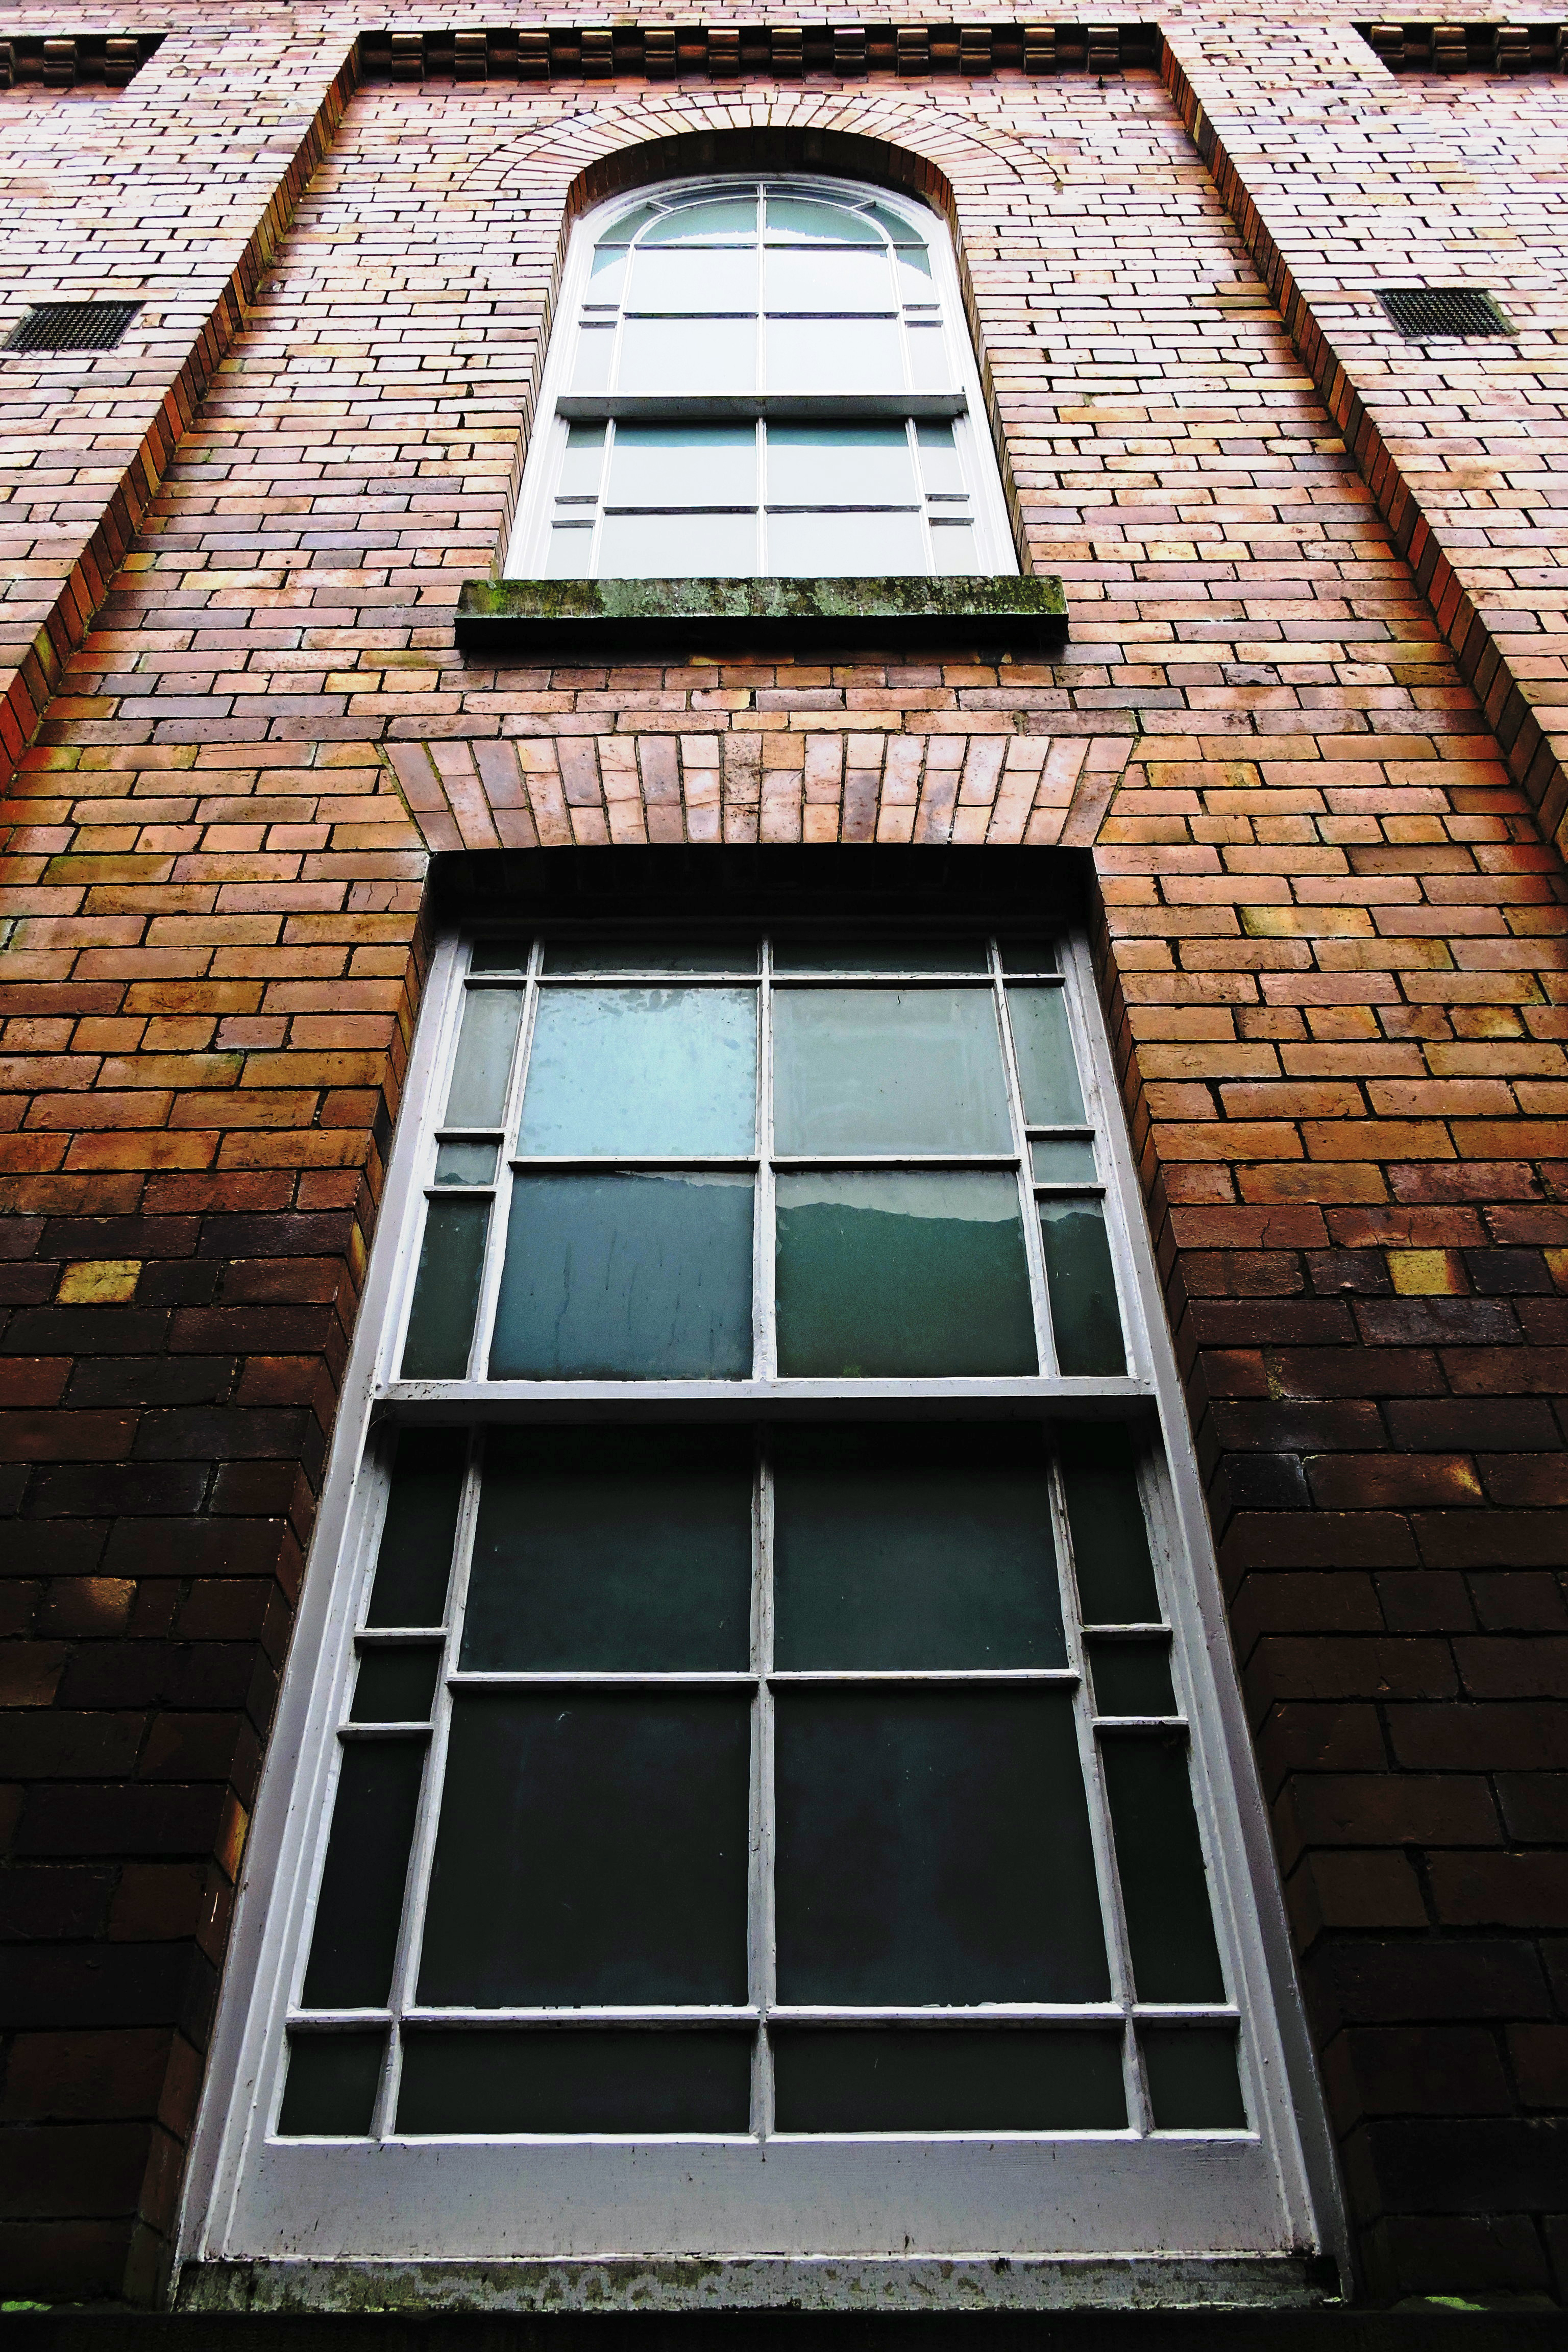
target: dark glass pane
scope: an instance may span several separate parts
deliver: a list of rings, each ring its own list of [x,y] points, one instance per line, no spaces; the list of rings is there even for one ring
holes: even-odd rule
[[[1057,942],[1052,937],[1026,937],[1004,938],[1000,945],[1004,969],[1008,974],[1058,971],[1060,967]]]
[[[452,1139],[438,1144],[435,1183],[444,1186],[488,1185],[493,1181],[496,1168],[497,1148],[494,1142]]]
[[[481,1279],[490,1201],[482,1196],[431,1200],[427,1204],[425,1230],[401,1366],[402,1379],[460,1379],[466,1375]]]
[[[1096,1712],[1106,1717],[1174,1716],[1178,1711],[1173,1693],[1168,1648],[1164,1643],[1100,1641],[1089,1644]]]
[[[675,975],[721,972],[755,972],[759,957],[755,939],[738,935],[700,940],[672,939],[665,933],[637,935],[620,925],[605,932],[546,941],[543,969],[549,973],[647,971]]]
[[[476,943],[471,950],[470,970],[476,972],[526,972],[531,943],[527,936],[508,939],[482,940]]]
[[[489,987],[470,990],[466,996],[459,1039],[443,1125],[449,1128],[491,1128],[500,1126],[505,1108],[506,1090],[524,1001],[522,991]]]
[[[773,2032],[776,2127],[785,2133],[1002,2131],[1034,2132],[1124,2128],[1127,2121],[1120,2033],[1030,2030],[984,2031],[931,2028],[829,2029],[778,2027]]]
[[[751,1177],[615,1175],[517,1178],[489,1367],[492,1378],[742,1378],[752,1370],[752,1230],[753,1185]]]
[[[278,2129],[279,2137],[364,2137],[371,2132],[384,2054],[384,2034],[379,2031],[331,2033],[291,2033],[289,2038],[288,2072]]]
[[[1093,1183],[1098,1180],[1094,1144],[1089,1138],[1037,1139],[1030,1148],[1035,1181],[1052,1184]]]
[[[1061,1373],[1071,1376],[1124,1375],[1127,1368],[1116,1288],[1103,1213],[1099,1202],[1085,1200],[1053,1200],[1038,1204],[1054,1337]]]
[[[984,973],[988,968],[988,950],[984,939],[943,939],[908,934],[876,937],[837,938],[774,942],[773,969],[781,975],[835,971],[877,973]]]
[[[545,2032],[405,2032],[396,2127],[403,2134],[745,2134],[749,2127],[752,2033],[746,2030],[561,2029]]]
[[[784,1685],[776,1691],[777,1899],[779,1998],[790,2002],[972,2003],[991,2000],[1081,2000],[1106,1998],[1109,1978],[1070,1696],[1057,1689],[841,1690]]]
[[[876,988],[780,990],[773,998],[774,1147],[782,1154],[952,1152],[1008,1153],[1013,1146],[994,997],[985,988],[924,988],[903,990]]]
[[[1247,2113],[1239,2082],[1235,2029],[1227,2027],[1145,2030],[1141,2037],[1155,2129],[1246,2129]]]
[[[1184,1734],[1102,1735],[1100,1744],[1137,1997],[1152,2002],[1207,2002],[1226,1999],[1191,1790],[1187,1745]]]
[[[1085,1123],[1085,1109],[1075,1061],[1064,993],[1060,986],[1009,986],[1006,994],[1026,1119],[1029,1125],[1076,1125]]]
[[[916,1174],[783,1174],[777,1181],[777,1300],[779,1369],[784,1375],[836,1377],[1035,1374],[1037,1361],[1016,1186],[1011,1176],[979,1172]]]
[[[343,1741],[340,1774],[303,1992],[305,2008],[376,2007],[388,2000],[426,1743],[422,1738]]]
[[[745,1998],[750,1695],[744,1691],[585,1692],[467,1691],[455,1701],[420,1978],[422,2001],[478,2006],[742,2001]]]
[[[437,1626],[443,1620],[468,1451],[467,1433],[459,1428],[402,1432],[399,1438],[366,1622],[373,1627]]]
[[[904,1430],[876,1426],[782,1433],[774,1447],[775,1660],[781,1669],[901,1669],[1061,1665],[1066,1660],[1043,1444],[1039,1433],[948,1424]]]
[[[1136,1481],[1134,1451],[1126,1432],[1114,1425],[1063,1424],[1058,1436],[1082,1616],[1087,1622],[1107,1624],[1159,1622],[1161,1616],[1143,1512]]]
[[[735,1156],[754,1150],[756,1118],[757,994],[755,989],[562,987],[542,990],[533,1028],[517,1148],[520,1155]]]
[[[749,1431],[594,1429],[499,1432],[489,1443],[463,1633],[462,1664],[468,1669],[743,1670],[749,1662],[752,1463]]]
[[[441,1653],[437,1647],[417,1648],[399,1646],[368,1650],[360,1656],[350,1717],[355,1722],[424,1722],[429,1718]]]

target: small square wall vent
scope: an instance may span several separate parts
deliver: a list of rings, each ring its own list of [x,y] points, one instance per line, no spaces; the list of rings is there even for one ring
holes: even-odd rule
[[[1391,320],[1407,340],[1513,336],[1517,331],[1489,295],[1472,287],[1378,289],[1378,298]]]
[[[3,347],[6,352],[65,352],[111,349],[117,345],[142,305],[133,301],[46,303],[31,309],[10,333]]]

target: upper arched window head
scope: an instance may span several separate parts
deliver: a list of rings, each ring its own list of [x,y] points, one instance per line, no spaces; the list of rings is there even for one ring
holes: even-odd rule
[[[585,577],[946,574],[1017,571],[945,227],[923,205],[878,190],[827,180],[730,177],[668,184],[599,208],[577,226],[508,570],[517,576]]]

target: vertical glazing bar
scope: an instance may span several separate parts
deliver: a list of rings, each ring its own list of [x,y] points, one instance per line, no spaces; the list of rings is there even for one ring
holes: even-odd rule
[[[758,1432],[754,1503],[754,1573],[752,1657],[756,1681],[752,1722],[752,1844],[749,1894],[749,1999],[760,2015],[753,2049],[751,2122],[753,2135],[763,2141],[773,2132],[773,2082],[769,2019],[776,1994],[775,1924],[773,1896],[774,1823],[773,1701],[770,1679],[773,1654],[773,1494],[772,1471],[765,1436]]]
[[[770,573],[770,530],[768,512],[767,431],[765,420],[759,416],[756,423],[754,494],[755,544],[759,572],[763,577]]]
[[[531,943],[524,991],[524,1003],[502,1112],[498,1169],[469,1360],[468,1378],[478,1381],[487,1378],[489,1339],[502,1271],[513,1186],[509,1162],[519,1121],[539,997],[538,978],[543,953],[543,941],[537,936]]]
[[[1014,1151],[1018,1159],[1017,1180],[1039,1369],[1047,1377],[1058,1370],[1049,1308],[1039,1222],[1033,1189],[1033,1177],[1023,1099],[1013,1042],[999,943],[994,939],[988,943],[994,1007],[1001,1037]]]
[[[775,1306],[775,1183],[773,1167],[773,1052],[772,940],[764,937],[760,947],[758,1066],[758,1162],[754,1208],[754,1286],[753,1375],[763,1380],[777,1377],[777,1353]]]

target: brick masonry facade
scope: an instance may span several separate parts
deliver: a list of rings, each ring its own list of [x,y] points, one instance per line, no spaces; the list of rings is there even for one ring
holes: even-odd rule
[[[1392,76],[1345,20],[1179,6],[1126,71],[956,70],[940,43],[838,42],[833,66],[789,70],[791,14],[742,9],[668,71],[658,41],[521,78],[362,79],[349,9],[174,5],[130,87],[0,90],[4,320],[37,300],[128,295],[146,306],[115,352],[0,361],[6,568],[0,597],[0,718],[9,763],[0,976],[4,1549],[0,2280],[10,2295],[150,2299],[158,2293],[242,1853],[417,1002],[421,894],[431,852],[567,843],[869,840],[1094,845],[1106,1003],[1194,1423],[1309,2006],[1371,2297],[1498,2290],[1561,2297],[1568,2276],[1568,1192],[1562,583],[1566,81],[1552,73]],[[452,646],[457,585],[500,558],[571,211],[637,178],[726,164],[832,168],[925,190],[951,218],[1023,559],[1067,579],[1072,641],[1050,666],[878,661],[552,670],[466,665]],[[1405,345],[1368,289],[1418,279],[1484,284],[1521,330],[1514,343]]]

